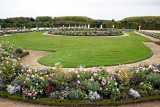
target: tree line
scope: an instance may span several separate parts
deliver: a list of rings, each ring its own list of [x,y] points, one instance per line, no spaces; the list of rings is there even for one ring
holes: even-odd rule
[[[138,29],[140,25],[141,27],[141,29],[148,29],[152,30],[152,29],[156,30],[160,30],[160,16],[149,16],[135,17],[131,17],[125,18],[120,21],[115,21],[114,19],[110,20],[95,20],[91,18],[82,16],[72,16],[56,17],[52,18],[51,16],[39,16],[35,18],[29,17],[16,17],[12,18],[0,19],[0,24],[1,28],[20,28],[27,27],[25,28],[43,27],[61,27],[66,26],[64,27],[75,26],[84,26],[90,24],[91,27],[94,28],[99,28],[102,24],[103,28],[112,28],[113,26],[118,29]]]

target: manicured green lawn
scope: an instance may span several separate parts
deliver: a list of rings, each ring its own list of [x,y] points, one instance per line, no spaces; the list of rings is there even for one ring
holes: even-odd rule
[[[64,67],[76,67],[80,65],[85,65],[86,67],[93,66],[109,65],[118,64],[128,63],[138,61],[146,58],[152,55],[152,51],[146,46],[141,42],[146,41],[152,41],[148,39],[132,32],[128,33],[132,35],[131,36],[123,37],[85,37],[63,36],[55,36],[43,35],[42,32],[32,32],[34,33],[13,34],[13,36],[6,37],[2,37],[1,36],[0,41],[2,40],[9,41],[14,44],[15,47],[22,47],[25,49],[42,50],[56,52],[54,53],[43,57],[39,59],[39,63],[43,64],[44,65],[54,66],[55,63],[60,62],[62,63]]]

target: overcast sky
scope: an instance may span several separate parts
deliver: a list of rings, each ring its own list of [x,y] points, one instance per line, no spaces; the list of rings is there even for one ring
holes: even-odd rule
[[[160,16],[160,0],[0,0],[0,18],[19,17],[19,16],[28,17],[45,16],[50,16],[54,17],[63,16],[85,16],[90,17],[94,19],[99,19],[112,20],[110,19],[120,20],[126,17],[137,16]]]

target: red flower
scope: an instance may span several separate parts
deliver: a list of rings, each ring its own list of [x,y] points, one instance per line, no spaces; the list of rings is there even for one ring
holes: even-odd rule
[[[125,95],[125,93],[122,94]]]
[[[46,92],[49,92],[49,89],[47,89]]]
[[[48,86],[46,86],[47,88],[46,92],[50,92],[49,91],[51,88]]]

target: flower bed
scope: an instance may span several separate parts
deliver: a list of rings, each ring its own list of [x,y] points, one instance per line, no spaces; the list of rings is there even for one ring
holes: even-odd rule
[[[91,28],[93,29],[78,28],[60,28],[62,29],[51,30],[48,32],[49,34],[58,35],[63,35],[78,36],[112,36],[123,35],[122,31],[121,30],[107,29],[101,29],[93,28],[95,29]]]
[[[153,33],[144,31],[137,31],[140,33],[145,34],[152,37],[159,39],[160,39],[160,33],[155,33],[151,32]]]
[[[22,31],[24,30],[20,31],[22,30],[16,31],[6,31],[0,32],[0,37],[3,33],[3,35],[6,34],[10,34],[21,33],[34,32],[49,31],[47,30],[49,29],[44,29],[40,30],[28,30]],[[1,33],[2,33],[2,34],[1,35]]]
[[[21,48],[14,49],[11,45],[2,42],[0,46],[1,53],[0,54],[0,63],[1,61],[0,70],[0,96],[6,96],[10,98],[14,98],[19,99],[26,101],[38,103],[52,104],[55,105],[59,104],[66,105],[64,104],[75,105],[77,104],[82,105],[91,105],[95,104],[98,105],[111,104],[115,105],[122,104],[129,102],[139,102],[147,100],[160,99],[160,64],[148,65],[140,65],[129,70],[122,69],[116,72],[112,72],[108,69],[104,67],[94,67],[90,70],[86,70],[83,66],[78,67],[76,71],[68,72],[64,72],[61,63],[55,63],[55,69],[33,68],[28,66],[26,67],[20,64],[18,60],[16,60],[17,52],[19,52]]]

